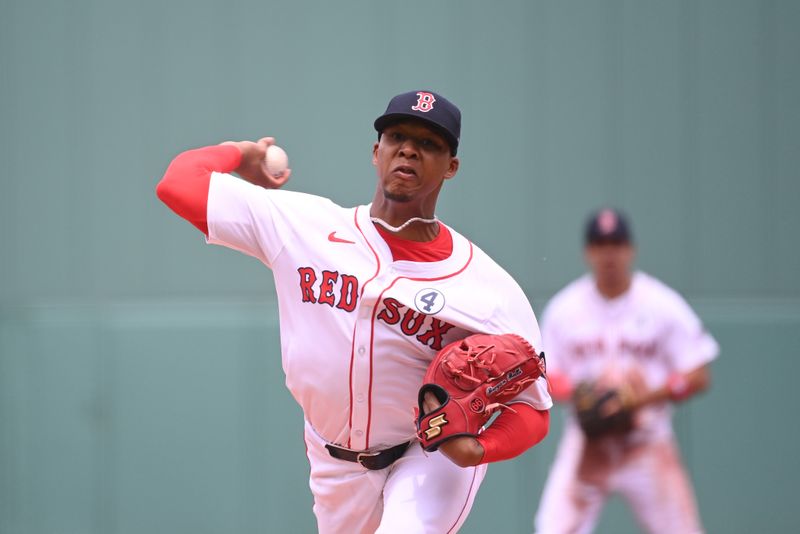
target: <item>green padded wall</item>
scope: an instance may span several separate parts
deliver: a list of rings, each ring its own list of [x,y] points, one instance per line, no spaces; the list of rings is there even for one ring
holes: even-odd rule
[[[327,196],[346,206],[370,201],[374,186],[372,121],[395,93],[418,88],[436,89],[458,103],[464,115],[460,172],[443,191],[437,214],[488,251],[518,279],[539,313],[552,293],[583,271],[579,234],[587,212],[606,203],[630,213],[639,245],[639,265],[685,294],[723,347],[710,392],[680,409],[675,423],[709,533],[798,532],[794,490],[800,471],[790,449],[799,442],[798,427],[778,406],[791,406],[800,334],[800,254],[797,247],[800,192],[800,2],[788,0],[417,1],[238,1],[0,0],[0,534],[77,534],[314,532],[300,412],[283,385],[272,277],[253,259],[204,243],[201,235],[158,202],[153,188],[173,156],[190,147],[273,134],[289,154],[294,174],[288,188]],[[564,416],[556,408],[552,436],[518,459],[492,466],[463,532],[528,532]],[[612,501],[597,532],[637,532],[630,515],[620,501]]]

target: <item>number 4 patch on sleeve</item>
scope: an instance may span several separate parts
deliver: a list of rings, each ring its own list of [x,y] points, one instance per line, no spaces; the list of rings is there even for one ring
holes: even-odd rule
[[[433,315],[442,310],[445,304],[445,296],[438,290],[430,288],[425,288],[418,292],[415,298],[415,306],[419,312],[429,315]]]

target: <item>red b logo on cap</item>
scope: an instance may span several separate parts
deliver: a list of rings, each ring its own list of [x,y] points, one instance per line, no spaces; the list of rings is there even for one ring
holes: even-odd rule
[[[418,92],[417,94],[419,98],[416,105],[412,106],[412,110],[420,111],[425,113],[433,109],[433,104],[436,100],[433,94],[428,92]]]
[[[606,209],[602,211],[598,217],[598,226],[600,230],[603,234],[608,234],[613,233],[616,229],[618,222],[616,214],[611,210]]]

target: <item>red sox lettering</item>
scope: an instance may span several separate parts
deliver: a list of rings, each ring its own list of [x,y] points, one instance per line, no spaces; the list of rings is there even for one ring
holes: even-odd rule
[[[359,290],[359,281],[355,276],[325,269],[319,273],[312,267],[298,267],[301,302],[323,304],[353,313],[357,305]],[[377,314],[377,319],[388,325],[399,325],[403,334],[410,337],[414,336],[418,342],[436,351],[441,350],[445,344],[443,337],[454,325],[415,310],[403,304],[395,298],[385,298],[382,302],[382,310]]]
[[[638,360],[642,360],[655,357],[658,351],[658,341],[655,339],[650,339],[639,341],[635,341],[623,338],[617,343],[616,352],[622,354],[629,354]],[[607,353],[607,349],[611,349],[605,341],[601,338],[597,338],[589,341],[577,341],[571,347],[573,356],[577,359],[584,359],[598,356],[602,356]]]
[[[321,274],[319,286],[315,288],[318,277],[315,269],[308,267],[298,267],[302,302],[326,304],[332,307],[334,306],[348,312],[352,312],[356,306],[358,295],[358,279],[354,276],[333,271],[323,270]],[[338,289],[334,288],[339,279],[341,279]]]
[[[387,324],[394,325],[399,323],[403,333],[408,336],[415,336],[419,342],[437,351],[443,349],[443,335],[454,326],[436,318],[416,311],[404,305],[394,298],[387,298],[383,300],[384,309],[378,314],[377,318]]]
[[[621,339],[619,348],[621,352],[629,353],[638,359],[652,358],[658,353],[658,342],[654,339],[640,341],[636,341]]]

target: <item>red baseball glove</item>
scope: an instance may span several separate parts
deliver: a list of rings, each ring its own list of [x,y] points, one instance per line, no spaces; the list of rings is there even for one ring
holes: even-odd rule
[[[427,451],[435,451],[444,442],[457,436],[477,436],[481,428],[496,410],[501,408],[545,373],[544,354],[538,355],[533,347],[520,336],[512,334],[494,335],[476,334],[445,346],[431,362],[418,395],[417,434],[423,448]],[[427,414],[424,409],[424,399],[427,392],[432,392],[441,405]]]

